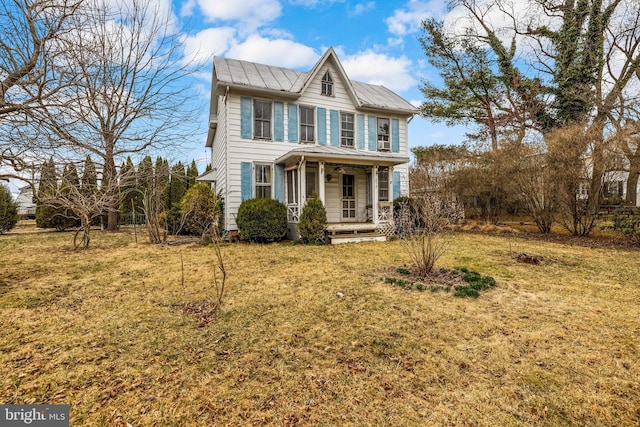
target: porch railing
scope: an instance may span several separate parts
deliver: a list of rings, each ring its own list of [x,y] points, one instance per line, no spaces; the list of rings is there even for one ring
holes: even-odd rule
[[[392,203],[388,202],[380,202],[378,206],[378,232],[387,236],[393,235],[395,231],[394,219],[393,214],[393,207]]]
[[[299,209],[297,204],[288,204],[287,207],[287,217],[289,222],[293,222],[297,223],[299,219]]]

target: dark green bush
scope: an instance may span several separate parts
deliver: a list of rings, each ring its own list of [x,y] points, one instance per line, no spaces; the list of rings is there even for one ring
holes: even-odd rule
[[[18,221],[17,204],[13,200],[11,193],[4,185],[0,185],[0,234],[8,231],[15,227]]]
[[[640,211],[637,209],[628,208],[626,209],[619,209],[615,211],[612,218],[613,224],[610,228],[620,233],[628,240],[634,244],[639,245],[640,243]]]
[[[239,206],[236,222],[238,226],[241,240],[247,240],[253,242],[263,243],[282,240],[286,236],[287,228],[287,209],[284,204],[274,199],[260,198],[246,200]]]
[[[325,233],[327,224],[327,217],[326,210],[321,200],[320,201],[315,193],[312,198],[307,201],[304,206],[298,222],[298,232],[301,238],[305,242],[324,242]]]

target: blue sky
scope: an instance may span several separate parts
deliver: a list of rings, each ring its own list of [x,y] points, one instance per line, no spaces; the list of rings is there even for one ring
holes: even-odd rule
[[[418,41],[421,20],[432,17],[441,18],[446,12],[446,1],[418,1],[274,0],[174,0],[172,6],[186,33],[184,37],[185,57],[203,65],[205,71],[197,80],[202,95],[207,97],[210,89],[211,56],[215,55],[263,63],[306,71],[310,69],[329,46],[334,47],[350,79],[387,86],[417,106],[423,99],[419,87],[423,78],[437,82],[438,78],[427,62]],[[439,143],[450,144],[461,143],[464,138],[464,128],[449,128],[443,124],[434,124],[416,115],[409,126],[409,147]],[[209,154],[203,147],[206,135],[207,115],[204,111],[200,123],[202,133],[192,150],[200,165]]]

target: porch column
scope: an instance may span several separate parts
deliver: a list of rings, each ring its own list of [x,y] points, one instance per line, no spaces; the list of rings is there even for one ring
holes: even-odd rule
[[[301,214],[304,206],[306,202],[306,161],[303,157],[300,162],[299,173],[299,214]]]
[[[378,166],[374,165],[372,168],[372,181],[371,185],[372,189],[372,211],[374,224],[379,224],[378,207],[378,200],[379,196],[378,183]]]
[[[318,180],[319,188],[318,187],[319,193],[319,198],[322,203],[326,208],[325,197],[325,163],[321,161],[319,163],[319,176]]]

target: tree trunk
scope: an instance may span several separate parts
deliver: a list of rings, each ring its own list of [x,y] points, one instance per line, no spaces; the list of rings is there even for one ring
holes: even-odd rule
[[[640,171],[640,165],[634,165],[632,164],[630,168],[628,177],[626,185],[626,204],[633,206],[638,206],[637,193],[637,187],[639,179]]]
[[[117,231],[118,225],[118,211],[110,210],[107,215],[107,231]]]

